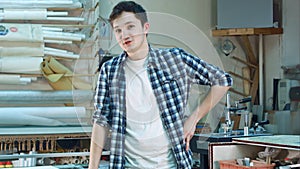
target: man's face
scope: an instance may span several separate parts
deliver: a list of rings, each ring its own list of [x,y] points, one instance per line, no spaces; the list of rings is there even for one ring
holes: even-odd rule
[[[142,25],[140,20],[138,20],[132,12],[122,12],[122,14],[112,22],[114,32],[116,39],[123,50],[130,54],[130,53],[134,53],[138,51],[139,50],[143,50],[143,48],[147,42],[146,39],[146,35],[148,31],[149,27],[149,26],[148,22],[143,25]]]

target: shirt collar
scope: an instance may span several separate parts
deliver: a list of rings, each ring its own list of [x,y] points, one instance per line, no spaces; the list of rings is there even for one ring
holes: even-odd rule
[[[149,58],[147,60],[148,64],[152,64],[156,63],[156,58],[157,60],[155,49],[150,46],[152,45],[149,45],[149,52],[147,57]],[[119,58],[120,63],[124,62],[125,60],[128,56],[127,52],[126,51],[122,51],[124,52],[120,55],[120,60]]]

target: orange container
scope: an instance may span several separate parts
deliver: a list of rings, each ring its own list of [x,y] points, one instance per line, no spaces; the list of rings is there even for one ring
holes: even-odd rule
[[[274,169],[275,164],[267,164],[262,162],[256,161],[252,161],[254,164],[254,166],[242,166],[237,164],[236,160],[221,160],[223,161],[219,161],[220,167],[220,169]]]

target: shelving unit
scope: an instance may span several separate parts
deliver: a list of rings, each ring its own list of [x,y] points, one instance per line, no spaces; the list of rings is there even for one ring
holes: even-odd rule
[[[19,3],[16,1],[9,1],[1,2],[0,21],[1,31],[6,31],[7,36],[16,35],[15,33],[23,34],[37,32],[38,38],[34,39],[39,46],[38,53],[33,50],[27,55],[21,52],[13,53],[14,58],[13,63],[21,63],[22,67],[28,65],[17,58],[25,57],[25,61],[30,57],[40,58],[34,66],[36,72],[9,72],[0,68],[0,76],[8,77],[13,76],[17,76],[21,79],[26,78],[29,82],[12,84],[11,81],[0,83],[0,90],[0,111],[5,120],[0,119],[0,160],[30,157],[44,158],[47,157],[65,157],[88,156],[89,142],[91,131],[91,118],[93,111],[93,100],[95,80],[97,77],[99,40],[98,20],[99,12],[99,1],[93,0],[62,0],[60,1],[43,0],[39,1],[31,1]],[[0,55],[0,62],[5,58],[12,58],[11,55],[2,52],[2,50],[14,52],[10,47],[17,45],[22,49],[26,48],[26,43],[32,42],[24,37],[16,39],[8,38],[3,34],[0,38],[0,46],[1,50]],[[56,69],[53,74],[46,74],[42,68],[46,69],[44,65],[49,58],[53,58],[56,61],[51,70]],[[11,108],[32,109],[26,113],[26,118],[23,118],[23,114],[14,110],[8,113],[6,111]],[[40,17],[31,14],[32,10],[43,14],[45,12],[52,16]],[[70,144],[67,148],[63,148],[57,143],[62,140],[66,140]],[[68,119],[64,108],[74,108],[76,109],[69,114],[71,118]],[[10,12],[15,9],[16,16],[8,17],[2,12]],[[57,83],[58,78],[67,80],[67,84]],[[80,147],[77,145],[72,147],[73,140],[79,142]],[[81,117],[78,116],[78,111],[76,107],[81,107]],[[79,82],[86,85],[81,88],[76,86]],[[36,151],[37,154],[33,155],[27,154],[31,151]],[[47,112],[45,108],[57,108],[57,110],[52,109]],[[12,153],[22,153],[26,155],[12,155]],[[27,114],[31,114],[33,109],[36,114],[32,116]],[[13,66],[5,63],[8,68]],[[6,42],[13,44],[9,46]],[[68,153],[75,150],[76,152]],[[11,125],[9,121],[13,121]],[[29,29],[22,28],[22,26]],[[57,116],[61,117],[59,120]]]

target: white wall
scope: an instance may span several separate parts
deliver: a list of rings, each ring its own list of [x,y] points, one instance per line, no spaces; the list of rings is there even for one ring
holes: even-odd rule
[[[300,63],[300,24],[299,20],[300,16],[300,1],[298,0],[284,0],[283,7],[284,7],[283,14],[284,12],[283,19],[284,32],[283,37],[283,46],[282,65],[288,66],[292,66]]]
[[[264,78],[264,87],[265,93],[264,97],[265,101],[265,108],[266,110],[270,110],[272,109],[273,97],[273,79],[278,79],[282,78],[282,71],[281,66],[282,46],[282,35],[270,35],[264,37],[264,46],[265,44],[264,53],[264,74],[263,72]]]
[[[282,21],[282,25],[284,33],[280,35],[265,36],[265,97],[265,109],[270,110],[272,109],[273,91],[273,79],[279,79],[284,78],[283,71],[280,66],[294,66],[300,63],[300,4],[300,0],[283,0],[282,14],[283,18]]]
[[[211,15],[212,14],[211,10],[213,9],[212,5],[215,5],[216,0],[185,0],[187,1],[179,0],[150,0],[152,1],[146,0],[136,0],[134,1],[142,5],[147,11],[148,12],[161,12],[176,15],[190,21],[191,22],[202,30],[206,32],[210,32],[210,26],[213,21],[212,17],[216,17]],[[123,0],[99,0],[100,4],[100,15],[106,18],[108,18],[113,6]]]

